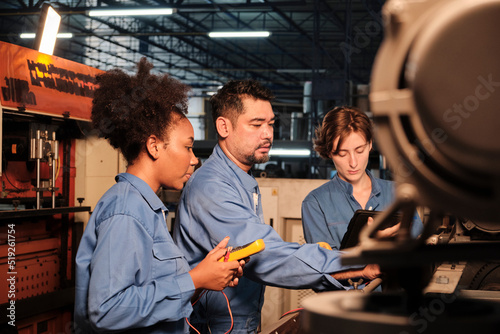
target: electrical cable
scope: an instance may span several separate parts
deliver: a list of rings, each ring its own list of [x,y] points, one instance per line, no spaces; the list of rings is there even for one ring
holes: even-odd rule
[[[188,317],[185,317],[185,320],[190,327],[198,334],[200,334],[200,333],[189,321]],[[201,298],[206,292],[208,290],[204,290],[199,296],[192,304],[193,307]]]
[[[230,329],[224,334],[227,334],[231,332],[233,328],[234,323],[232,313],[230,306],[230,304],[227,296],[222,290],[221,292],[224,296],[226,300],[230,317],[231,319],[231,325]]]
[[[58,158],[57,160],[56,158],[57,166],[56,173],[54,183],[54,187],[55,185],[55,181],[58,179],[60,171],[60,166],[61,166],[60,162],[60,158]]]
[[[227,334],[231,332],[233,328],[234,324],[234,320],[233,318],[229,300],[228,299],[227,295],[222,291],[221,292],[224,296],[226,300],[229,314],[230,316],[231,321],[231,325],[228,331],[223,334]],[[188,318],[186,317],[185,319],[188,325],[198,334],[200,334],[200,332],[190,323]],[[193,307],[196,304],[207,291],[208,290],[204,290],[199,296],[196,301],[195,300],[192,304]]]
[[[282,315],[279,319],[281,319],[287,315],[291,314],[292,313],[300,312],[300,311],[304,309],[302,308],[296,308],[298,309],[294,309],[287,312]]]
[[[231,321],[231,325],[229,329],[225,334],[227,334],[231,332],[233,328],[234,324],[234,320],[232,314],[230,303],[226,294],[221,290],[220,292],[223,294],[226,300],[229,314],[230,316]],[[233,251],[233,247],[228,247],[224,256],[224,262],[228,262],[232,249]],[[188,324],[196,333],[200,334],[200,332],[193,326],[192,326],[187,317],[185,319]],[[204,290],[199,296],[192,304],[193,307],[200,299],[207,290]],[[209,330],[211,332],[210,327]]]

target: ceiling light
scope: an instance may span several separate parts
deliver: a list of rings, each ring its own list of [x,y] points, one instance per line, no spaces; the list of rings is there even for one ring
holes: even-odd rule
[[[20,38],[27,39],[33,39],[37,36],[36,35],[35,33],[21,33],[20,36]]]
[[[310,156],[311,152],[309,149],[293,149],[275,148],[271,148],[270,152],[269,153],[270,156],[278,156],[299,157],[303,157]]]
[[[73,34],[71,33],[58,33],[57,36],[57,38],[72,38],[73,36]]]
[[[88,15],[93,17],[98,16],[137,16],[152,15],[150,16],[157,15],[168,15],[173,14],[174,10],[171,8],[152,8],[146,9],[130,8],[128,9],[122,9],[92,10],[88,11]]]
[[[276,72],[279,73],[311,73],[315,72],[320,73],[325,73],[326,71],[326,69],[277,69]]]
[[[36,35],[35,33],[21,33],[20,36],[20,38],[25,39],[33,39],[37,36]],[[56,37],[59,38],[72,38],[73,36],[73,34],[71,33],[57,33]]]
[[[212,38],[238,38],[259,37],[269,37],[271,33],[267,31],[249,31],[245,32],[212,32],[208,33],[208,36]]]
[[[35,47],[41,52],[47,54],[52,55],[54,49],[58,31],[61,19],[61,16],[49,5],[46,2],[42,7],[41,18],[37,33],[37,38],[35,41]]]

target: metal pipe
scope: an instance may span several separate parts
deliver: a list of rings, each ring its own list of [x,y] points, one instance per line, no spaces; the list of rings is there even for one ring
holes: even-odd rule
[[[52,132],[52,148],[53,152],[50,153],[50,158],[49,158],[51,162],[51,186],[50,184],[52,195],[52,208],[55,208],[55,197],[56,190],[55,186],[56,180],[56,166],[55,166],[57,159],[57,154],[58,146],[56,140],[55,132]]]
[[[40,130],[36,130],[36,146],[35,150],[36,156],[36,210],[40,209],[40,163],[39,150],[41,149],[40,142]]]

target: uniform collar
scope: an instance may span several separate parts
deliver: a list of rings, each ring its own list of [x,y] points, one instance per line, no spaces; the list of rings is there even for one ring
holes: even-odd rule
[[[353,191],[353,187],[350,183],[343,180],[336,174],[332,180],[334,182],[346,193],[352,195]],[[380,186],[373,175],[370,171],[370,170],[367,169],[365,170],[371,181],[372,187],[372,192],[371,190],[372,195],[377,196],[381,193],[381,189]]]
[[[251,173],[247,173],[237,166],[234,162],[229,159],[219,145],[218,143],[213,150],[213,155],[219,159],[223,160],[225,164],[233,172],[236,177],[241,183],[244,188],[248,191],[253,192],[258,185],[257,181],[255,179]]]
[[[136,176],[129,173],[119,173],[115,178],[115,182],[127,182],[131,184],[142,196],[149,205],[154,211],[161,210],[159,209],[166,211],[167,209],[163,203],[156,194],[147,183],[140,178]]]

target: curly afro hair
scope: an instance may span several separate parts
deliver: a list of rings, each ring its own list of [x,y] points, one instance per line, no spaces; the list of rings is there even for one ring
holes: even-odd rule
[[[188,95],[190,87],[172,78],[168,74],[160,75],[149,74],[153,66],[144,56],[137,65],[137,74],[131,76],[119,69],[113,69],[97,77],[98,87],[95,92],[93,102],[91,118],[93,126],[98,132],[100,137],[106,138],[114,148],[120,149],[128,164],[132,164],[142,150],[145,150],[145,144],[148,137],[153,134],[164,141],[168,141],[168,129],[181,118],[185,118],[187,113]]]

